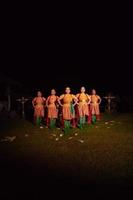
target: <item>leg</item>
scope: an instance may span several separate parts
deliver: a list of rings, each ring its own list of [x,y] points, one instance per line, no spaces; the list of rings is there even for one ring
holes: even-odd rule
[[[87,124],[91,124],[92,120],[92,110],[91,106],[88,106],[89,113],[87,122],[89,123]]]
[[[74,117],[72,120],[72,127],[75,128],[76,126],[76,122]]]
[[[96,115],[97,122],[98,121],[100,121],[100,115]]]
[[[82,117],[83,121],[82,119],[83,125],[84,125],[86,121],[86,116],[84,116]]]
[[[79,120],[79,125],[78,125],[81,130],[83,127],[83,117],[80,117]]]
[[[91,112],[87,118],[88,118],[88,124],[91,124],[92,119]]]
[[[68,133],[68,132],[70,128],[70,120],[64,120],[64,130],[65,134]]]
[[[50,126],[49,125],[49,119],[50,118],[46,117],[46,127]]]
[[[55,118],[51,118],[50,121],[50,127],[51,129],[55,128],[55,124],[56,120]]]
[[[41,117],[37,116],[39,117],[36,117],[36,125],[39,126],[41,125],[41,121],[42,121]]]
[[[93,124],[96,123],[96,115],[92,115],[92,122]]]

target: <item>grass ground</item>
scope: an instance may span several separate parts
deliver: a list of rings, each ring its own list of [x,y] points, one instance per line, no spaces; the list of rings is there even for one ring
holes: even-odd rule
[[[47,190],[46,184],[50,188],[56,188],[58,192],[61,188],[67,188],[71,185],[71,189],[78,188],[83,189],[87,188],[92,189],[101,187],[100,191],[113,186],[115,190],[119,189],[132,188],[133,182],[133,114],[122,114],[108,115],[106,114],[102,115],[102,120],[94,125],[86,125],[83,130],[79,130],[78,128],[70,130],[69,134],[65,136],[62,136],[62,131],[58,129],[50,130],[46,128],[40,129],[36,127],[30,122],[18,119],[9,121],[6,125],[1,128],[0,139],[1,173],[2,171],[2,190],[6,194],[12,191],[14,194],[21,190],[28,191],[32,193],[36,190],[36,186],[40,184],[40,190]],[[11,137],[15,136],[13,142],[5,141],[4,140],[7,135]]]

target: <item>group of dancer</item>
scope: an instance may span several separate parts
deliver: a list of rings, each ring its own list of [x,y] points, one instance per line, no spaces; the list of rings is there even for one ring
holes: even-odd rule
[[[43,97],[41,92],[39,91],[38,90],[37,95],[38,96],[33,99],[32,104],[34,108],[34,118],[36,125],[41,126],[45,116],[46,126],[52,129],[56,127],[57,121],[57,119],[60,123],[60,128],[62,128],[66,133],[72,126],[72,128],[79,127],[81,130],[87,122],[88,124],[93,123],[94,123],[98,120],[100,120],[100,113],[99,106],[101,102],[101,97],[96,94],[96,90],[93,89],[91,95],[88,95],[85,91],[85,87],[81,87],[80,91],[77,95],[71,94],[71,90],[68,86],[67,88],[66,86],[65,93],[60,96],[57,96],[56,93],[55,89],[52,89],[51,92],[50,96],[48,96],[48,98]]]

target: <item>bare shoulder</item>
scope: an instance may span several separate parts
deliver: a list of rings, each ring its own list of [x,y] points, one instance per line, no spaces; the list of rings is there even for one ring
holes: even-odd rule
[[[49,95],[46,99],[48,101],[50,97]]]

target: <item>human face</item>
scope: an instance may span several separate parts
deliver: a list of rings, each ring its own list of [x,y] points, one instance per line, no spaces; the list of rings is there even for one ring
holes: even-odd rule
[[[37,93],[38,98],[39,97],[43,96],[42,95],[42,94],[39,90]]]
[[[93,89],[92,91],[92,95],[96,95],[96,90]]]
[[[52,89],[51,91],[51,95],[55,95],[56,93],[55,89]]]
[[[85,93],[85,87],[81,87],[81,93]]]
[[[65,91],[67,93],[65,94],[70,94],[70,88],[68,86]]]

